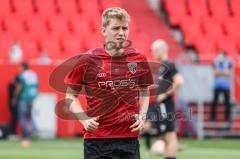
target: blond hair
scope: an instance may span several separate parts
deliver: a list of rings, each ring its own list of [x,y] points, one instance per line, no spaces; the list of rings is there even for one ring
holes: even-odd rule
[[[127,20],[125,21],[130,22],[130,17],[126,10],[122,8],[116,7],[111,7],[113,8],[109,8],[105,10],[104,11],[102,15],[102,27],[104,27],[105,28],[108,24],[109,26],[110,19],[117,18],[115,19],[123,20]]]

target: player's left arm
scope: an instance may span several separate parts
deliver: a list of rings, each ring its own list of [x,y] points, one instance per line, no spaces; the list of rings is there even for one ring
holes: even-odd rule
[[[169,96],[173,94],[175,92],[184,84],[184,80],[181,74],[180,73],[176,73],[173,77],[173,79],[172,86],[164,93],[158,95],[157,100],[159,102],[163,101],[165,99]]]
[[[139,114],[135,116],[136,121],[135,122],[135,123],[130,126],[131,131],[134,132],[140,131],[143,130],[144,126],[144,122],[146,119],[146,117],[148,109],[150,96],[150,92],[148,87],[143,87],[139,89],[139,101],[140,107]]]
[[[184,83],[184,80],[181,74],[178,73],[174,75],[173,78],[173,82],[172,86],[165,94],[168,96],[172,94],[178,90]]]

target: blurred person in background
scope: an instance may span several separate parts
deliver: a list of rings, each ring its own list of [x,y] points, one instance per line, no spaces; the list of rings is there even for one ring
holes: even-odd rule
[[[21,47],[19,43],[17,42],[19,41],[14,41],[14,42],[9,52],[9,62],[12,63],[18,63],[22,62],[23,58],[23,52]]]
[[[32,108],[34,99],[37,97],[38,93],[39,82],[38,79],[36,72],[30,69],[28,63],[23,62],[20,67],[21,71],[18,76],[17,79],[17,83],[14,95],[13,102],[14,103],[16,103],[17,99],[17,97],[19,101],[17,106],[18,108],[18,115],[22,132],[22,139],[21,146],[25,148],[30,146],[30,140],[29,140],[31,135],[36,135],[37,131],[36,126],[33,120],[32,113]]]
[[[38,59],[37,63],[41,65],[48,65],[52,63],[52,61],[48,54],[49,53],[45,50],[41,50],[40,53],[40,55]]]
[[[226,121],[230,121],[231,119],[231,106],[230,102],[231,84],[231,80],[233,64],[231,60],[229,59],[224,51],[220,51],[214,61],[213,66],[215,78],[214,80],[213,99],[211,111],[211,120],[214,121],[215,121],[216,117],[216,107],[217,107],[220,95],[221,94],[225,95],[224,96],[225,112],[225,119]]]
[[[15,102],[13,102],[14,100],[13,101],[14,95],[14,93],[16,89],[17,82],[16,79],[17,81],[17,76],[12,80],[11,80],[8,86],[8,94],[9,108],[11,115],[11,117],[9,125],[10,132],[9,133],[10,136],[8,137],[12,137],[16,136],[16,128],[18,120],[17,108],[18,98],[19,97],[15,97],[17,98]]]
[[[166,91],[162,92],[160,84],[159,86],[155,100],[155,104],[152,109],[149,109],[153,116],[155,112],[157,116],[157,120],[152,122],[148,121],[145,124],[145,132],[149,132],[153,125],[155,125],[164,143],[159,140],[152,146],[151,151],[152,153],[156,153],[160,152],[156,149],[156,145],[161,145],[163,151],[163,155],[165,159],[176,159],[179,148],[178,139],[177,139],[175,122],[176,118],[175,113],[175,107],[174,103],[173,94],[183,85],[184,81],[182,76],[178,72],[176,67],[174,63],[169,60],[168,55],[168,46],[166,42],[162,39],[158,39],[152,43],[152,52],[154,56],[160,63],[160,65],[164,65],[166,68],[166,72],[162,73],[161,67],[159,65],[159,74],[157,74],[156,81],[158,85],[162,79],[169,81],[171,83],[171,87]],[[147,141],[147,145],[151,142]]]

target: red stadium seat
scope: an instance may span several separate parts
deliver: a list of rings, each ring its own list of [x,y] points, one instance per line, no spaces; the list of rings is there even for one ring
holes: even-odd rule
[[[35,0],[35,4],[38,14],[42,15],[47,16],[54,14],[57,12],[57,8],[55,2],[55,0]]]
[[[77,2],[79,3],[78,4],[82,13],[86,13],[86,16],[87,14],[89,18],[101,17],[99,16],[101,16],[99,10],[100,12],[98,1],[92,0],[94,1],[90,0],[84,1],[85,0],[81,0]]]
[[[76,1],[77,0],[58,0],[56,1],[57,9],[58,11],[61,16],[70,17],[76,15],[78,11],[76,10],[78,9],[77,6],[78,8]]]
[[[230,18],[225,21],[223,27],[224,25],[224,29],[228,36],[234,38],[236,42],[237,41],[240,40],[240,34],[239,29],[240,23],[240,19],[238,18],[232,17],[234,18]]]
[[[225,21],[224,25],[224,29],[229,38],[231,38],[232,39],[234,43],[238,43],[240,40],[240,34],[239,30],[240,22],[238,18],[230,18],[226,21]]]
[[[8,55],[14,41],[12,37],[7,38],[7,36],[4,36],[4,41],[2,38],[0,41],[0,59],[5,60],[3,61],[7,61],[8,59]],[[2,36],[5,34],[1,33],[1,37]]]
[[[230,6],[231,10],[235,17],[236,16],[240,16],[240,0],[231,0],[230,2]]]
[[[49,18],[47,20],[47,26],[51,32],[53,32],[59,34],[59,35],[64,33],[66,32],[70,32],[69,21],[68,19],[64,19],[66,18],[59,15],[54,15],[56,16],[49,16]]]
[[[1,35],[1,39],[11,39],[13,41],[18,41],[22,39],[32,39],[32,36],[27,32],[17,32],[19,33],[13,32],[2,32]]]
[[[65,38],[67,39],[62,39],[62,41],[64,49],[64,56],[66,57],[70,57],[78,54],[83,52],[82,44],[80,39],[68,38],[69,39]]]
[[[93,17],[93,13],[88,13],[84,12],[81,14],[76,15],[72,17],[71,18],[71,24],[72,22],[74,27],[75,24],[81,24],[86,23],[83,25],[87,25],[89,29],[87,30],[90,30],[92,32],[99,32],[100,29],[101,31],[101,20],[100,15],[97,15],[100,13],[95,13],[98,14],[94,16],[94,18],[91,17]],[[76,29],[77,28],[73,27],[74,28]]]
[[[22,17],[26,17],[32,14],[33,14],[34,9],[33,4],[33,0],[23,0],[19,1],[17,0],[12,0],[12,1],[14,5],[15,10],[15,14],[17,14],[17,15]]]
[[[3,20],[4,26],[6,27],[6,31],[10,32],[14,34],[24,34],[27,28],[26,23],[26,21],[24,21],[15,16],[9,16],[7,17],[6,15],[6,19]],[[12,20],[7,19],[9,18]]]
[[[23,39],[19,41],[21,47],[23,51],[23,55],[24,59],[35,59],[39,57],[38,50],[36,42],[32,39]]]
[[[175,26],[179,26],[180,22],[187,17],[188,13],[186,6],[185,0],[168,0],[163,2],[165,2],[165,7],[167,11],[170,18],[170,20],[171,24]]]
[[[40,50],[42,50],[42,49],[47,51],[49,56],[53,59],[61,58],[62,54],[62,51],[60,47],[60,41],[58,39],[44,38],[46,39],[41,39],[40,42]]]
[[[101,34],[91,33],[87,35],[86,38],[85,38],[81,41],[82,43],[83,48],[85,49],[87,49],[82,51],[87,51],[87,50],[92,49],[98,47],[103,47],[104,41],[104,39],[102,35]]]
[[[132,18],[130,22],[129,29],[130,27],[130,35],[138,32],[139,30],[137,25],[136,24],[135,20]]]
[[[237,48],[239,54],[240,51],[240,40],[238,40],[237,43]]]
[[[217,46],[218,50],[223,50],[229,55],[234,55],[238,52],[237,49],[237,41],[236,41],[232,38],[227,36],[223,36],[222,38],[217,39]]]
[[[121,2],[122,1],[116,0],[110,0],[112,1],[106,0],[101,0],[101,9],[102,11],[106,9],[106,8],[113,7],[122,7],[123,6]]]
[[[90,25],[88,21],[90,19],[86,19],[88,18],[84,16],[83,16],[74,17],[77,19],[71,21],[71,26],[75,34],[77,34],[81,36],[87,34],[89,34],[91,32],[90,27]]]
[[[202,54],[208,55],[215,54],[217,49],[216,46],[216,41],[212,39],[205,36],[200,37],[198,38],[199,40],[195,43],[195,47],[199,54],[199,55]]]
[[[87,18],[86,23],[87,21],[90,31],[96,33],[100,33],[101,35],[101,24],[102,26],[101,22],[101,18],[99,17],[91,18],[86,14],[82,14],[82,16]]]
[[[213,39],[208,39],[207,37],[203,38],[205,37],[201,38],[198,39],[200,40],[196,43],[195,47],[198,52],[199,59],[201,63],[208,63],[208,64],[212,62],[212,58],[213,60],[216,56],[217,47],[216,46],[216,41],[211,40]]]
[[[10,0],[0,0],[0,16],[5,16],[3,15],[10,14],[13,10],[13,9],[11,5]]]
[[[181,25],[181,29],[183,33],[185,40],[186,45],[191,46],[193,46],[198,39],[202,36],[203,32],[201,27],[199,21],[195,20],[197,19],[191,18],[189,18],[187,19],[183,21],[182,21]]]
[[[211,0],[207,1],[209,2],[209,8],[212,14],[212,16],[220,22],[221,22],[226,18],[230,16],[230,14],[227,2],[226,0]]]
[[[140,33],[136,34],[136,36],[131,39],[132,43],[132,47],[134,47],[138,49],[146,55],[150,54],[150,50],[149,46],[151,46],[151,44],[150,40],[148,36],[145,32],[138,32]]]
[[[209,15],[209,9],[208,11],[206,0],[188,0],[187,3],[188,8],[190,13],[193,18],[198,20],[199,21],[200,21]]]
[[[205,35],[211,37],[209,38],[218,39],[220,37],[222,37],[223,33],[223,28],[221,24],[217,21],[216,20],[216,19],[209,17],[210,18],[205,18],[202,23],[204,33],[207,34]]]
[[[43,36],[49,33],[49,31],[47,27],[46,21],[36,18],[37,19],[32,19],[27,21],[27,24],[29,29],[30,35],[31,33],[34,37]]]

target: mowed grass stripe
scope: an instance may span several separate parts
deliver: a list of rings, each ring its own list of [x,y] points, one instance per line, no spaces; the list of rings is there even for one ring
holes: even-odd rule
[[[68,139],[46,140],[39,140],[32,142],[32,147],[26,149],[20,148],[20,141],[8,141],[0,140],[0,159],[78,159],[83,158],[83,140],[78,138],[74,139]],[[211,159],[215,158],[219,159],[234,158],[240,158],[240,154],[239,147],[240,149],[240,144],[239,140],[205,140],[201,141],[193,140],[182,140],[181,143],[187,144],[188,148],[186,150],[179,153],[179,159],[188,159],[192,158],[197,159]],[[150,155],[147,152],[143,140],[140,140],[141,146],[141,153],[142,159],[149,159],[147,158],[155,159],[163,158],[162,157]]]

